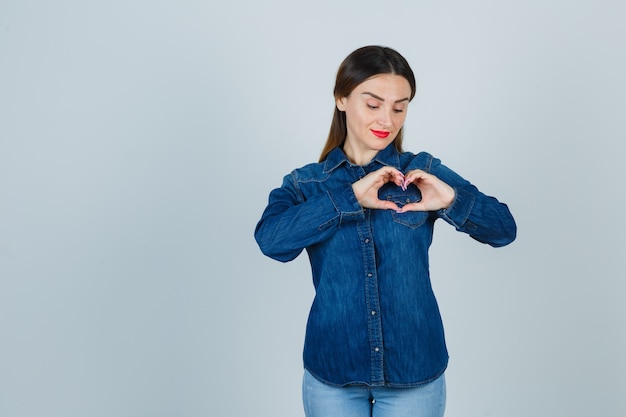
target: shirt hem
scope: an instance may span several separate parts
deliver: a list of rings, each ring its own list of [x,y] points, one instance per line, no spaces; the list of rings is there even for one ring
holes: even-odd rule
[[[448,366],[447,361],[442,370],[441,370],[436,374],[434,376],[422,381],[406,383],[389,382],[385,382],[381,384],[374,384],[364,381],[352,381],[345,383],[333,383],[324,379],[317,375],[305,365],[304,370],[310,373],[315,379],[324,384],[329,386],[338,388],[352,386],[365,386],[373,388],[377,387],[398,388],[414,388],[426,385],[440,378],[444,374]]]

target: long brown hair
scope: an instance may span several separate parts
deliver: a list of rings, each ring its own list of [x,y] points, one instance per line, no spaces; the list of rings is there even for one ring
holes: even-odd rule
[[[388,47],[376,46],[365,46],[356,50],[346,57],[338,69],[334,91],[335,101],[343,97],[348,97],[353,90],[364,81],[376,75],[383,74],[393,74],[401,76],[408,80],[411,90],[410,101],[415,96],[416,82],[413,72],[405,58],[396,51]],[[319,162],[323,161],[331,150],[344,144],[347,134],[346,114],[335,106],[334,113],[327,140],[320,157]],[[403,129],[400,129],[394,141],[394,146],[398,151],[402,152]]]

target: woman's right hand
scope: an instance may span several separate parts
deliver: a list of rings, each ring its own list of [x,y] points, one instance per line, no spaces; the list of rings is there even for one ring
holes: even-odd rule
[[[388,182],[392,182],[401,187],[405,176],[398,170],[390,166],[386,166],[369,174],[352,184],[353,190],[358,202],[363,208],[378,209],[401,210],[396,204],[390,201],[386,201],[378,199],[378,192],[381,187]]]

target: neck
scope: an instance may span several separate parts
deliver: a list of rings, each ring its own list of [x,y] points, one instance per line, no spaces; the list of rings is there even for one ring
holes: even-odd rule
[[[366,165],[371,162],[378,152],[377,150],[371,150],[365,151],[352,148],[347,141],[343,146],[343,151],[351,163],[357,165],[362,166]]]

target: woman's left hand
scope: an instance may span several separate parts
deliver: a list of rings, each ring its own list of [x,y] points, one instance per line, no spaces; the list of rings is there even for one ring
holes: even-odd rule
[[[411,211],[434,211],[447,208],[451,205],[455,197],[455,192],[453,188],[435,176],[420,170],[414,170],[406,173],[403,183],[404,190],[407,186],[412,183],[420,190],[422,197],[421,201],[414,203],[409,203],[405,205],[397,212],[401,213]]]

